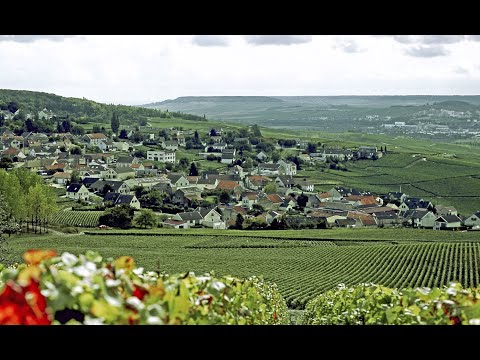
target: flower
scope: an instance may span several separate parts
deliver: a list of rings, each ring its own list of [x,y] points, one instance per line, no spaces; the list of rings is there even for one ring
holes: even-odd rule
[[[32,280],[27,286],[23,287],[10,280],[7,283],[3,292],[0,296],[0,325],[48,325],[52,323],[49,315],[46,310],[47,306],[46,300],[40,291],[38,282]]]

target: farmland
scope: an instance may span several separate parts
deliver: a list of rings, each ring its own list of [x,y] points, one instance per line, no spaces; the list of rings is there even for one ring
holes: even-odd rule
[[[102,211],[59,211],[52,216],[51,223],[54,224],[79,227],[97,227],[99,219],[102,214]]]
[[[97,251],[105,257],[124,255],[134,256],[140,266],[169,273],[192,271],[198,274],[212,270],[219,275],[229,274],[240,277],[262,274],[266,279],[276,283],[290,308],[303,308],[307,301],[319,294],[334,288],[340,283],[351,285],[361,282],[373,282],[390,287],[443,286],[456,279],[465,286],[475,286],[480,284],[480,232],[408,231],[368,229],[360,231],[340,231],[254,232],[212,232],[204,231],[200,233],[186,232],[177,235],[167,232],[159,234],[147,231],[133,233],[124,232],[67,236],[15,237],[9,240],[11,261],[21,261],[20,254],[30,248],[49,248],[78,254],[89,249]]]

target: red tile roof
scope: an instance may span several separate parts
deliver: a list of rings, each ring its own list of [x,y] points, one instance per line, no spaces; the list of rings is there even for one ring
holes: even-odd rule
[[[283,201],[281,197],[277,194],[270,194],[268,195],[267,196],[268,200],[269,200],[274,203],[283,203]]]
[[[225,190],[234,190],[236,187],[240,186],[238,182],[236,181],[224,180],[220,180],[216,188],[218,189]]]

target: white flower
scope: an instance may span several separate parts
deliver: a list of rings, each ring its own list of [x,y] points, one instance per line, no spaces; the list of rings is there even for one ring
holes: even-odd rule
[[[143,273],[144,269],[143,267],[138,267],[140,268],[136,268],[132,270],[134,274],[139,275],[141,275]]]
[[[161,317],[153,316],[149,316],[146,321],[148,325],[159,325],[163,324],[163,321],[159,318]]]
[[[106,286],[109,287],[116,287],[121,285],[121,281],[117,279],[115,280],[111,279],[107,279],[105,282]]]
[[[480,319],[470,319],[469,322],[470,325],[480,325]]]
[[[98,318],[91,318],[91,317],[87,315],[83,323],[86,325],[104,325],[103,320]]]
[[[105,295],[105,299],[110,305],[114,306],[119,307],[121,306],[121,302],[116,298],[108,295]]]
[[[64,252],[61,257],[62,262],[67,266],[71,267],[72,266],[76,263],[78,262],[78,258],[74,255],[70,253],[66,252]]]
[[[82,286],[77,286],[79,285],[75,286],[74,286],[71,292],[72,295],[75,296],[83,293],[84,291]]]
[[[127,304],[131,306],[137,310],[142,310],[145,306],[142,302],[141,300],[136,297],[132,296],[133,297],[129,297],[126,301]]]

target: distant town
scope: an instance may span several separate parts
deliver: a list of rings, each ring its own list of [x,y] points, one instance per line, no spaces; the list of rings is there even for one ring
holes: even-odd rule
[[[409,227],[439,230],[449,229],[454,230],[478,227],[480,223],[480,212],[460,217],[457,210],[448,204],[432,204],[429,199],[412,197],[398,189],[380,194],[337,185],[324,192],[315,191],[314,183],[307,177],[297,177],[297,169],[304,164],[321,163],[331,169],[341,170],[344,163],[351,161],[373,161],[390,155],[387,147],[368,144],[354,148],[333,148],[298,139],[283,139],[276,143],[262,142],[261,130],[255,125],[234,131],[225,131],[221,128],[211,128],[208,132],[174,127],[163,129],[140,131],[138,127],[130,129],[115,129],[118,135],[97,126],[92,132],[73,134],[68,119],[59,119],[56,132],[48,134],[37,131],[16,132],[6,129],[1,132],[1,167],[6,169],[23,168],[41,175],[46,183],[57,189],[60,201],[73,201],[73,210],[100,210],[125,205],[135,209],[152,209],[159,218],[159,226],[181,229],[200,227],[219,229],[288,229],[344,227],[349,228],[372,227]],[[384,130],[403,132],[451,133],[449,126],[436,124],[409,125],[404,122],[385,123]],[[210,163],[225,165],[220,171],[214,167],[199,169],[196,162],[176,155],[181,148],[192,151]],[[56,119],[52,111],[44,109],[26,116],[47,120]],[[299,148],[300,153],[282,158],[276,149]],[[0,116],[4,119],[13,118],[16,114],[2,109]]]

